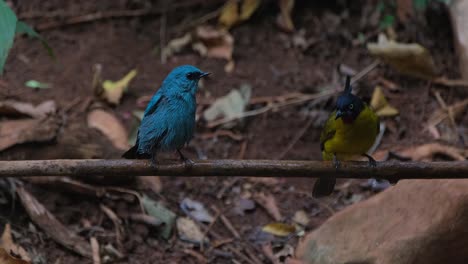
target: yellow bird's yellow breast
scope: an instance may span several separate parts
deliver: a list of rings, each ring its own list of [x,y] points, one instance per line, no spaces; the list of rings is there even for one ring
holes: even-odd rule
[[[353,156],[364,154],[370,149],[374,142],[379,131],[379,117],[366,105],[353,123],[349,124],[344,123],[342,119],[332,120],[328,121],[326,126],[330,126],[330,121],[331,121],[335,131],[334,135],[323,143],[322,155],[324,160],[331,160],[336,152],[338,160],[352,159]],[[330,118],[330,119],[334,119],[334,112]],[[331,128],[323,128],[326,130]]]

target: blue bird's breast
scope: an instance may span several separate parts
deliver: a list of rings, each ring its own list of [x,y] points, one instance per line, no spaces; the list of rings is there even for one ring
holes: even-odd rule
[[[169,151],[181,148],[190,141],[193,136],[195,123],[196,101],[194,96],[188,93],[183,94],[161,95],[156,110],[145,115],[142,121],[139,132],[139,141],[138,152],[151,154],[154,150]]]

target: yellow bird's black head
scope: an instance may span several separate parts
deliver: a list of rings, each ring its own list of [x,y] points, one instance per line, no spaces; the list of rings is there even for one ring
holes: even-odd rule
[[[342,118],[343,122],[347,124],[353,123],[363,109],[364,105],[363,101],[358,97],[351,93],[352,89],[350,82],[350,78],[351,77],[347,76],[346,83],[344,91],[338,98],[336,105],[336,118],[334,119]]]

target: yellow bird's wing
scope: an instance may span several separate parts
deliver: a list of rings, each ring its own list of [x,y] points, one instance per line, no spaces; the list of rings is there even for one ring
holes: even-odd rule
[[[324,148],[325,142],[332,138],[335,135],[336,131],[336,124],[335,119],[336,113],[337,112],[333,111],[326,122],[324,127],[321,133],[320,140],[320,145],[321,151],[324,151]]]

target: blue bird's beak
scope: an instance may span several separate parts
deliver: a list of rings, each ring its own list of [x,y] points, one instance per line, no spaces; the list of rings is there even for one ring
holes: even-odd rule
[[[200,79],[207,76],[211,74],[210,72],[202,72],[200,75],[199,79],[200,77]]]
[[[337,110],[336,113],[335,121],[336,120],[339,118],[343,116],[343,112],[341,110]]]

